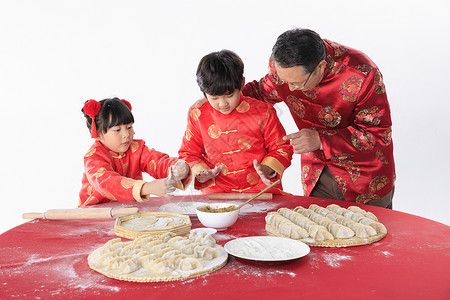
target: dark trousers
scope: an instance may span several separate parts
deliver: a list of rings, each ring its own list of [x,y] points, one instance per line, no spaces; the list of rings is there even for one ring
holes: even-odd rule
[[[316,197],[330,199],[340,200],[345,201],[345,199],[331,172],[326,165],[319,178],[319,179],[310,195],[312,197]],[[392,209],[392,201],[394,193],[395,187],[385,196],[379,198],[373,199],[365,204],[370,205]]]

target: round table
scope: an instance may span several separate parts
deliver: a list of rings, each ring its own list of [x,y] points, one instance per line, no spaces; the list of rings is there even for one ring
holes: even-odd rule
[[[276,264],[267,264],[240,260],[230,255],[227,265],[214,273],[182,281],[151,283],[137,283],[111,279],[89,268],[87,261],[87,255],[114,237],[114,219],[100,220],[51,220],[37,219],[18,226],[0,235],[0,299],[47,299],[51,298],[70,299],[223,299],[284,299],[310,297],[316,299],[334,298],[345,299],[450,299],[450,227],[421,217],[382,208],[346,202],[299,196],[288,196],[274,195],[273,200],[255,200],[244,210],[235,224],[226,230],[213,234],[218,244],[222,246],[227,242],[239,237],[268,235],[265,231],[265,215],[284,206],[292,209],[299,205],[305,207],[313,203],[323,207],[333,203],[345,207],[356,205],[375,214],[388,230],[387,235],[380,241],[369,245],[339,248],[311,247],[311,252],[306,256],[288,263]],[[170,199],[152,198],[150,202],[126,204],[115,202],[103,204],[102,207],[123,207],[138,206],[141,211],[159,211],[159,207],[168,201],[192,201],[209,202],[205,196],[178,196]],[[196,216],[191,216],[192,228],[202,227]]]

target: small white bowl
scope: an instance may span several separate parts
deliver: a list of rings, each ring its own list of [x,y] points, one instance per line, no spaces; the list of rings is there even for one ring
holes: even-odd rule
[[[209,204],[205,204],[196,208],[196,212],[198,217],[200,221],[204,226],[217,229],[218,231],[223,230],[233,225],[236,221],[239,215],[239,210],[235,210],[230,212],[220,212],[222,213],[206,212],[198,210],[206,205],[214,209],[219,208],[224,208],[235,204],[225,203],[211,203]]]

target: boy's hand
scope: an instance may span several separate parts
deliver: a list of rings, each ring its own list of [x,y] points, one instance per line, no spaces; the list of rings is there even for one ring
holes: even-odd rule
[[[218,165],[213,169],[203,170],[199,173],[196,176],[196,180],[200,182],[201,183],[203,183],[207,181],[216,177],[222,170],[222,165]]]
[[[141,193],[142,196],[146,196],[150,194],[153,194],[162,197],[170,197],[169,193],[173,193],[176,189],[174,185],[176,181],[174,178],[171,178],[167,177],[169,178],[159,179],[149,182],[147,182],[142,186]]]
[[[268,186],[271,184],[269,177],[274,171],[273,169],[265,165],[260,164],[256,159],[253,162],[254,167],[257,173],[260,177],[263,183]]]
[[[179,161],[171,167],[171,172],[172,178],[176,180],[176,181],[185,179],[189,173],[190,168],[188,164],[187,163],[183,161]]]

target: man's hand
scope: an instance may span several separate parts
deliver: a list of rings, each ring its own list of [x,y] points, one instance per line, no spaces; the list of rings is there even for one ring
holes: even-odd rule
[[[268,186],[272,183],[271,182],[269,178],[269,175],[273,173],[274,171],[273,169],[265,165],[260,164],[256,159],[253,162],[254,167],[257,173],[260,177],[263,183]]]
[[[294,149],[294,153],[299,154],[311,152],[316,150],[320,148],[321,144],[320,138],[318,132],[313,129],[303,129],[298,132],[287,135],[283,137],[283,140],[289,140]]]
[[[200,182],[201,183],[203,183],[207,181],[216,177],[222,170],[222,165],[218,165],[213,169],[203,170],[198,174],[196,176],[196,180]]]

